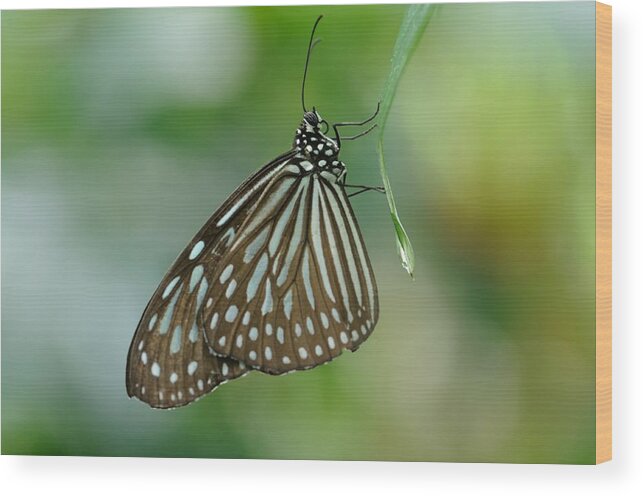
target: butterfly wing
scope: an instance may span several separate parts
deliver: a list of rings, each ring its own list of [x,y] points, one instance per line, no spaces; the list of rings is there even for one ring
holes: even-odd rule
[[[176,260],[155,292],[147,306],[138,325],[129,349],[126,376],[127,391],[130,397],[134,396],[156,408],[170,408],[185,405],[206,394],[225,381],[238,377],[247,372],[245,364],[237,360],[225,358],[215,355],[206,343],[203,329],[196,318],[203,307],[213,303],[207,296],[211,291],[214,274],[219,272],[219,264],[235,241],[241,227],[253,211],[255,203],[265,189],[283,170],[294,152],[288,152],[261,169],[242,184],[210,218]]]
[[[228,253],[223,257],[208,293],[215,303],[202,309],[201,316],[208,345],[217,354],[247,363],[251,367],[272,374],[280,374],[293,370],[310,368],[333,359],[347,349],[354,351],[367,339],[376,324],[379,312],[376,282],[359,228],[343,186],[329,172],[318,175],[284,175],[264,191],[253,214],[246,219]]]

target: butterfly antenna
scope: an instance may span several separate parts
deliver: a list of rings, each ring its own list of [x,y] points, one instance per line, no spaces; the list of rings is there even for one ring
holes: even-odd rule
[[[315,22],[312,30],[308,47],[303,77],[301,93],[302,105],[304,112],[308,111],[307,110],[305,104],[305,86],[310,57],[312,50],[317,43],[317,41],[314,41],[314,36],[317,26],[323,17],[323,15],[320,15]]]

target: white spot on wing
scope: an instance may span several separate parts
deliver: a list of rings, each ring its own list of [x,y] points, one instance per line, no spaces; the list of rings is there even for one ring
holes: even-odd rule
[[[219,316],[218,312],[215,312],[212,317],[211,319],[210,326],[211,329],[215,329],[217,325]]]
[[[182,286],[180,286],[174,294],[167,307],[159,325],[158,331],[162,336],[168,332],[170,324],[172,320],[174,309],[179,296],[180,295]]]
[[[225,284],[225,283],[232,273],[234,268],[232,264],[229,264],[222,272],[220,276],[219,281],[221,284]]]
[[[304,253],[302,264],[302,272],[305,290],[307,298],[310,304],[313,309],[315,308],[315,300],[310,277],[309,252],[308,247],[306,247]]]
[[[268,265],[268,255],[264,252],[261,257],[252,275],[247,287],[247,301],[249,302],[253,299],[257,292],[262,279],[267,269]]]
[[[198,363],[196,361],[192,361],[188,364],[187,369],[187,371],[190,376],[194,375],[198,367]]]
[[[156,323],[158,316],[159,315],[155,314],[149,319],[148,329],[151,331]]]
[[[308,331],[310,335],[314,335],[315,331],[313,324],[313,323],[310,317],[307,317],[306,322],[306,326]]]
[[[292,311],[293,299],[292,293],[292,289],[291,287],[285,295],[283,301],[283,306],[284,312],[289,321],[290,320]]]
[[[192,272],[189,285],[189,292],[192,292],[201,279],[203,275],[204,270],[203,265],[199,265],[195,266]]]
[[[200,240],[193,247],[191,251],[189,256],[189,260],[194,260],[202,251],[205,245],[204,241]]]
[[[170,352],[174,354],[178,352],[181,348],[181,341],[182,329],[181,325],[177,325],[174,329],[170,345]]]
[[[235,290],[237,286],[237,283],[235,279],[232,279],[229,284],[226,290],[226,298],[230,299],[234,293]]]
[[[331,312],[333,317],[334,318],[336,322],[340,323],[341,322],[341,318],[339,313],[337,309],[335,308],[333,308]]]
[[[156,362],[154,362],[151,367],[151,371],[152,375],[156,377],[160,377],[161,370],[160,365]]]
[[[271,287],[271,283],[270,279],[267,279],[265,287],[265,296],[261,311],[262,311],[262,315],[265,315],[272,311],[273,307],[273,303]]]
[[[322,324],[325,329],[328,329],[329,325],[329,320],[325,313],[321,311],[320,316]]]
[[[233,305],[231,305],[227,310],[225,316],[225,320],[228,322],[233,322],[237,316],[238,314],[238,310],[237,306]]]
[[[208,283],[205,277],[204,276],[201,280],[201,283],[197,294],[197,298],[196,307],[198,309],[200,309],[204,298],[207,292],[208,287]]]
[[[188,339],[193,343],[197,343],[196,342],[198,338],[198,329],[197,325],[195,321],[188,335]]]
[[[222,242],[225,241],[225,246],[228,247],[231,245],[234,240],[235,235],[235,231],[234,228],[229,228],[226,232],[221,239]]]
[[[168,283],[162,295],[162,298],[166,298],[172,291],[180,279],[180,276],[176,276]]]

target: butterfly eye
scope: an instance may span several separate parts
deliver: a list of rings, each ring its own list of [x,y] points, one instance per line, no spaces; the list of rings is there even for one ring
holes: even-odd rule
[[[319,124],[319,120],[315,112],[306,112],[304,115],[304,119],[309,125],[313,127],[317,127]]]

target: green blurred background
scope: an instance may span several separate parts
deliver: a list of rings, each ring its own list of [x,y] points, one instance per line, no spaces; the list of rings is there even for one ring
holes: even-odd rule
[[[591,463],[594,459],[594,2],[443,5],[431,21],[401,83],[387,127],[387,161],[400,212],[417,250],[416,280],[412,282],[400,266],[384,196],[364,193],[353,200],[379,283],[382,317],[372,337],[356,354],[346,354],[328,366],[277,378],[255,373],[224,386],[198,403],[175,411],[155,411],[126,396],[124,381],[127,347],[146,302],[172,261],[210,214],[246,176],[288,148],[301,116],[299,91],[307,40],[315,16],[325,13],[307,84],[308,101],[329,121],[360,119],[372,113],[389,70],[389,62],[405,6],[16,11],[2,12],[2,452],[8,454],[345,459]],[[352,183],[380,183],[373,135],[345,145],[342,152]]]

